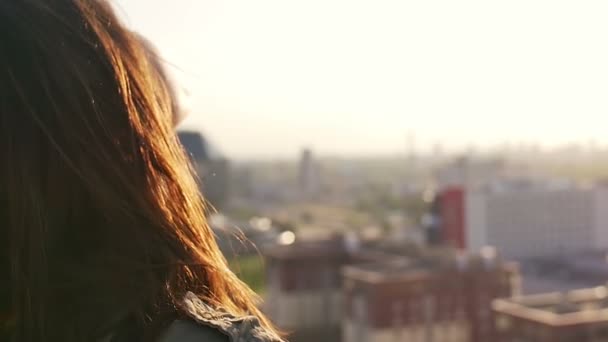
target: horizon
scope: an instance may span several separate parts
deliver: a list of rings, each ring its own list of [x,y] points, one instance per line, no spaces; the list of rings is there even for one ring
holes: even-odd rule
[[[387,0],[381,1],[312,0],[308,2],[192,0],[163,1],[113,0],[119,12],[130,27],[142,33],[156,45],[171,68],[179,85],[191,94],[186,100],[190,113],[183,126],[200,130],[228,156],[235,159],[271,158],[294,156],[306,145],[319,154],[352,156],[407,153],[409,133],[415,134],[417,150],[429,150],[438,142],[448,151],[465,151],[470,145],[483,146],[525,141],[547,146],[593,141],[602,146],[608,144],[608,138],[603,128],[608,107],[605,97],[608,92],[608,46],[602,43],[608,30],[608,3],[597,1],[588,2],[536,0],[495,3],[468,0],[455,3],[446,0],[411,3]]]

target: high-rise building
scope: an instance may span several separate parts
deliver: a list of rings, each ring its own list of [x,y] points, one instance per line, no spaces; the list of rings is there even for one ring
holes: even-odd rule
[[[536,342],[591,342],[608,341],[608,289],[604,286],[593,288],[571,291],[567,293],[551,293],[504,299],[494,300],[493,307],[497,337],[491,341],[503,342],[517,342],[521,341]]]
[[[343,342],[394,342],[400,341],[425,342],[483,342],[495,340],[494,320],[491,310],[492,299],[511,296],[518,288],[518,273],[516,265],[502,262],[493,255],[477,256],[469,256],[447,253],[443,255],[425,256],[419,258],[401,258],[374,263],[347,267],[344,270],[344,289],[345,311],[343,319]]]
[[[320,172],[318,164],[315,162],[311,149],[303,149],[301,153],[299,168],[299,188],[301,197],[308,199],[314,198],[320,192]]]

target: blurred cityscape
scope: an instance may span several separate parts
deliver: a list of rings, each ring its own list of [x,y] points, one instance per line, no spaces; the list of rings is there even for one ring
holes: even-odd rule
[[[353,159],[323,156],[323,152],[304,148],[290,160],[236,161],[220,154],[199,132],[181,131],[178,136],[194,160],[204,194],[215,210],[210,211],[210,221],[221,247],[235,272],[264,298],[263,309],[282,330],[291,333],[290,341],[382,342],[387,341],[430,342],[539,341],[608,341],[608,148],[592,142],[546,149],[533,144],[506,145],[482,152],[472,148],[460,154],[446,153],[438,144],[427,153],[419,153],[411,142],[401,155]]]

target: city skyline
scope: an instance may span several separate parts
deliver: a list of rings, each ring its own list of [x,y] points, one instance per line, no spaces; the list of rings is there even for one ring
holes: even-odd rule
[[[534,141],[548,146],[576,141],[582,143],[594,138],[600,145],[608,143],[604,128],[608,106],[604,96],[608,91],[608,46],[602,43],[608,30],[608,4],[600,1],[579,2],[538,0],[491,3],[480,1],[432,1],[428,2],[317,0],[294,2],[271,0],[250,1],[190,0],[166,1],[114,0],[116,6],[132,28],[142,33],[158,46],[180,85],[188,90],[187,106],[191,112],[183,126],[202,130],[228,155],[234,158],[295,156],[303,145],[325,154],[342,155],[365,155],[381,153],[398,153],[406,150],[408,132],[415,132],[418,147],[428,149],[438,141],[448,150],[464,150],[470,145],[498,145],[505,141]]]

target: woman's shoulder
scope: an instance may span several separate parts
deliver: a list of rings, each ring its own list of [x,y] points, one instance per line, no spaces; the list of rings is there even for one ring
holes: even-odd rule
[[[178,320],[173,322],[165,332],[158,342],[230,342],[230,337],[218,329],[202,325],[190,320]]]
[[[182,303],[182,307],[189,315],[190,320],[179,320],[174,322],[167,330],[159,342],[254,342],[283,342],[276,334],[262,327],[258,318],[253,316],[236,317],[221,309],[216,309],[209,306],[192,293],[188,293],[185,297]]]

